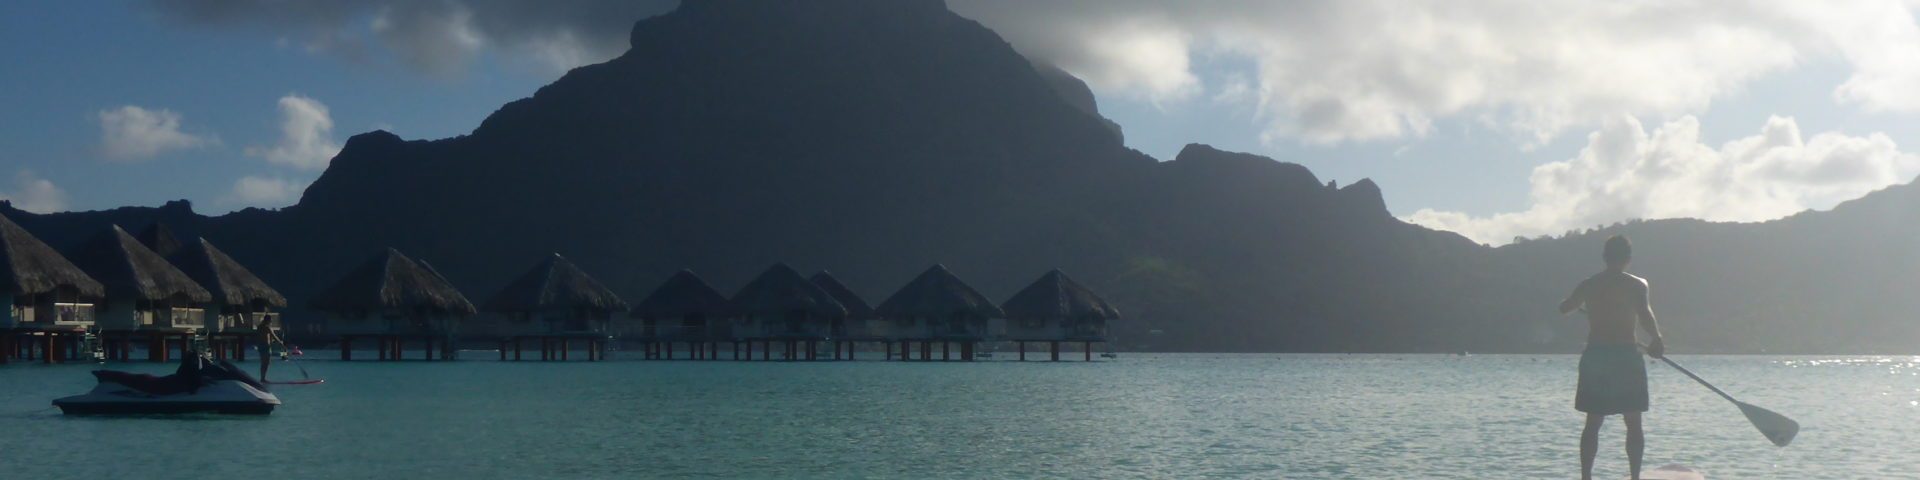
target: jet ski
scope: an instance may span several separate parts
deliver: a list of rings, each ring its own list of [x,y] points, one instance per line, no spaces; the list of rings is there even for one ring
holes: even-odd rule
[[[88,393],[56,399],[52,403],[68,415],[107,414],[174,414],[197,413],[238,414],[268,414],[282,402],[266,387],[230,362],[209,363],[200,355],[186,355],[176,372],[165,377],[108,370],[91,371],[99,383]]]

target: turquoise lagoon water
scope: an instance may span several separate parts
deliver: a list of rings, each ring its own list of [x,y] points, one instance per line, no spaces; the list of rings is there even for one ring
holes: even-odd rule
[[[70,418],[47,406],[52,398],[90,389],[89,365],[0,365],[0,478],[839,478],[1573,478],[1581,416],[1570,409],[1576,359],[1570,356],[1306,355],[1126,354],[1105,362],[892,363],[875,361],[802,363],[643,361],[551,363],[472,360],[433,363],[303,362],[324,385],[276,387],[286,405],[269,417]],[[1707,471],[1710,478],[1916,478],[1920,467],[1920,357],[1679,356],[1679,360],[1743,400],[1788,414],[1805,426],[1792,447],[1773,448],[1727,403],[1663,365],[1651,370],[1654,410],[1648,417],[1648,467],[1679,462]],[[1601,478],[1624,477],[1623,428],[1614,420],[1602,436]],[[114,368],[165,374],[172,366],[137,363]],[[275,364],[281,380],[298,376],[291,366]],[[465,352],[466,357],[490,358],[492,352]]]

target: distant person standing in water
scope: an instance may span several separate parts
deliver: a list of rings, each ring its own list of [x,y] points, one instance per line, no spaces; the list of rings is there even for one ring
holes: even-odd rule
[[[267,382],[267,375],[274,349],[271,344],[275,339],[270,323],[266,318],[262,318],[257,321],[255,328],[258,343],[256,349],[260,359],[260,382]]]
[[[1644,443],[1641,414],[1648,410],[1649,400],[1645,366],[1640,358],[1634,328],[1639,325],[1652,337],[1646,353],[1657,358],[1664,354],[1664,345],[1649,299],[1649,287],[1646,279],[1625,272],[1631,256],[1631,245],[1626,237],[1615,235],[1607,239],[1602,254],[1607,269],[1581,282],[1559,307],[1562,315],[1578,310],[1587,312],[1589,324],[1588,342],[1580,360],[1575,408],[1587,414],[1581,445],[1582,480],[1590,480],[1598,446],[1598,434],[1606,416],[1616,414],[1623,415],[1627,428],[1626,447],[1633,479],[1639,479]]]

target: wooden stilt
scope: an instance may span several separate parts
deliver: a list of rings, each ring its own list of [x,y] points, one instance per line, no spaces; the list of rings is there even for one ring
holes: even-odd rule
[[[1051,361],[1059,361],[1060,345],[1060,341],[1050,341],[1051,349]]]
[[[522,360],[522,341],[521,337],[516,336],[511,338],[513,353],[513,360],[518,361]]]
[[[942,351],[941,360],[944,361],[950,361],[950,346],[951,342],[945,341],[940,342]]]
[[[1017,343],[1019,350],[1018,359],[1021,361],[1025,361],[1026,347],[1025,349],[1026,341],[1018,341]]]
[[[931,361],[932,341],[921,341],[921,361]]]
[[[559,350],[560,360],[564,361],[568,360],[569,350],[569,339],[562,336],[559,340]]]
[[[352,336],[343,336],[341,342],[340,348],[341,352],[341,361],[350,361],[351,357],[352,345],[351,347],[352,340]]]
[[[1089,342],[1083,342],[1085,357],[1084,361],[1090,362],[1092,357],[1091,354],[1091,346],[1092,342],[1088,341]]]
[[[45,344],[43,349],[44,363],[49,364],[57,363],[56,354],[56,336],[50,332],[44,335],[45,340]]]

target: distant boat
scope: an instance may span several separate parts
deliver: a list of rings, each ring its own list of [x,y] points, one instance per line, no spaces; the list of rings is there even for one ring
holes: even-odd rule
[[[975,353],[974,357],[978,359],[979,358],[993,358],[993,353],[989,352],[978,352],[980,353]]]
[[[1111,352],[1105,352],[1099,356],[1103,358],[1113,359],[1117,359],[1118,357],[1117,353]]]

